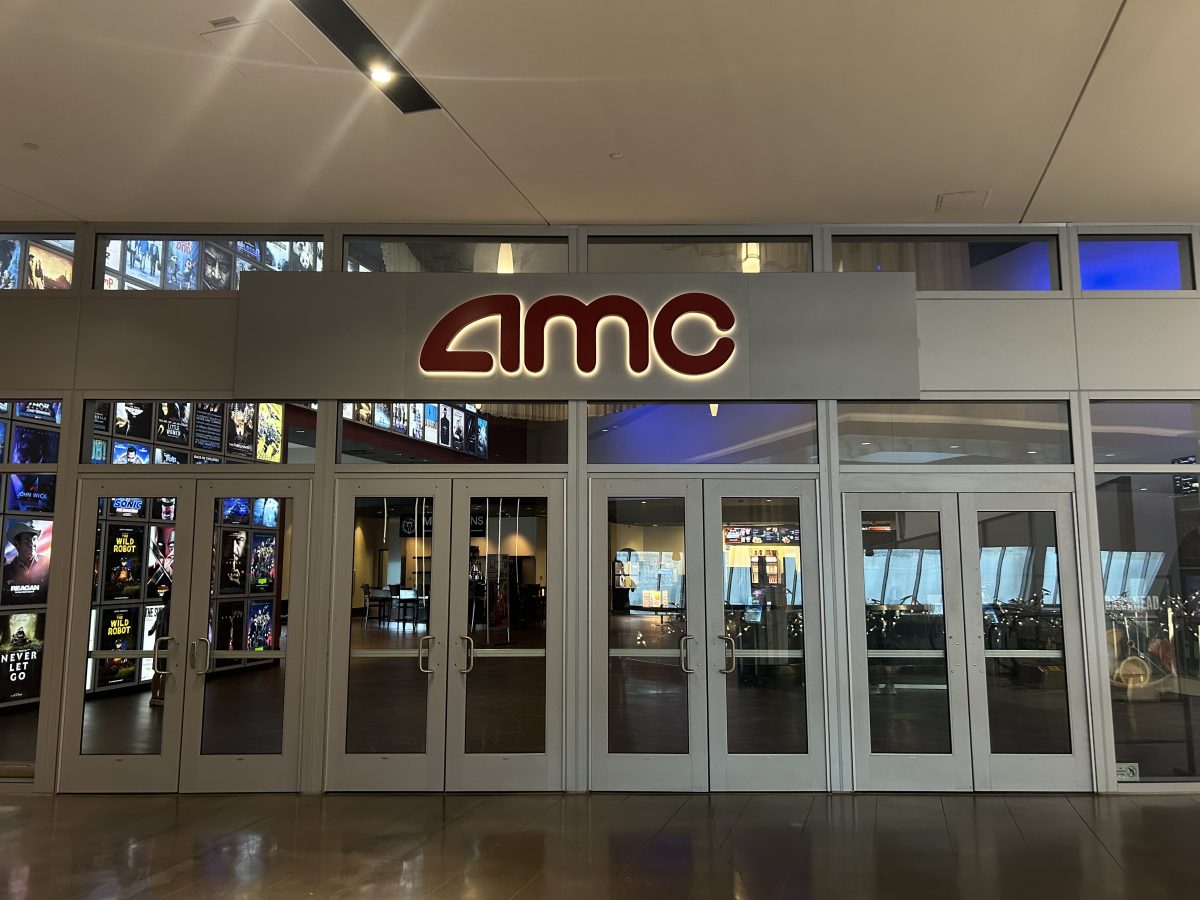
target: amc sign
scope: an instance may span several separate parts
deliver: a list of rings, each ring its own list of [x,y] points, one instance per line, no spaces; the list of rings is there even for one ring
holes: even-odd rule
[[[694,379],[719,373],[734,356],[735,342],[731,335],[737,320],[729,304],[713,294],[693,291],[677,294],[652,312],[627,295],[605,294],[587,301],[564,294],[552,294],[539,298],[526,309],[516,294],[491,294],[475,297],[455,307],[433,326],[420,349],[419,367],[426,376],[486,377],[498,371],[507,375],[540,375],[555,367],[546,359],[549,327],[559,321],[572,325],[575,343],[574,366],[578,373],[591,376],[599,367],[602,325],[609,321],[622,323],[627,343],[627,370],[640,376],[656,365],[679,378]],[[705,348],[683,348],[677,341],[677,325],[694,319],[702,323],[709,336]],[[496,350],[453,348],[460,335],[478,328],[495,328]]]

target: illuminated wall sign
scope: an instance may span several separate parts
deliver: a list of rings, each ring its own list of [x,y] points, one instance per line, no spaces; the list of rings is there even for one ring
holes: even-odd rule
[[[352,397],[450,401],[719,401],[827,398],[918,399],[920,392],[914,276],[910,273],[738,274],[520,274],[350,273],[247,273],[238,296],[237,350],[233,389],[234,395]]]
[[[540,374],[546,370],[546,332],[553,319],[565,319],[574,325],[576,340],[576,367],[584,375],[597,371],[601,322],[610,317],[625,323],[628,345],[628,368],[635,374],[647,373],[651,365],[651,350],[665,368],[683,377],[711,375],[725,366],[733,356],[736,342],[726,334],[734,328],[737,319],[729,305],[711,293],[684,292],[667,301],[652,315],[634,299],[620,294],[606,294],[587,302],[566,294],[552,294],[535,301],[526,312],[516,294],[489,294],[466,301],[441,318],[427,336],[420,351],[420,368],[428,374],[490,375],[497,367],[506,374]],[[676,343],[674,328],[686,316],[701,316],[709,321],[716,337],[711,348],[700,353],[687,352]],[[463,330],[490,319],[497,319],[498,355],[481,350],[453,350],[451,345]]]

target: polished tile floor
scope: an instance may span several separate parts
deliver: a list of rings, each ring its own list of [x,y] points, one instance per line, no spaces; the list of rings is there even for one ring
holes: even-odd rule
[[[332,795],[0,797],[0,896],[16,898],[191,897],[408,897],[507,898],[674,897],[999,898],[1196,897],[1200,798],[1192,796],[878,795],[745,794],[697,795],[547,795]]]

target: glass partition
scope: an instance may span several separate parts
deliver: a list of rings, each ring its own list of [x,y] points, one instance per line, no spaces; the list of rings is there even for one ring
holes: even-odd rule
[[[57,476],[62,407],[59,400],[0,400],[0,479],[4,480],[0,500],[3,504],[3,577],[0,589],[0,778],[31,778],[35,759],[49,591],[57,498]],[[9,470],[9,465],[45,467]]]
[[[842,463],[910,465],[926,464],[949,465],[1024,465],[1071,464],[1069,407],[1066,401],[1001,401],[955,402],[928,401],[911,403],[871,402],[838,402],[838,452]]]
[[[313,236],[253,236],[101,235],[97,242],[96,287],[111,290],[238,291],[241,273],[254,271],[322,271],[324,242]]]
[[[523,274],[528,273],[563,273],[568,271],[568,243],[566,237],[465,237],[443,236],[385,237],[353,236],[345,240],[345,269],[351,272],[406,272]]]
[[[813,464],[818,462],[816,408],[814,403],[721,403],[589,403],[587,409],[587,461],[594,465],[659,464]]]
[[[835,235],[832,240],[832,269],[837,272],[915,272],[918,291],[1008,291],[1013,292],[1058,290],[1060,285],[1058,241],[1054,235],[983,235],[869,236]]]
[[[1188,290],[1194,288],[1194,280],[1190,237],[1186,235],[1145,234],[1139,235],[1093,235],[1079,235],[1078,244],[1081,289],[1085,291],[1153,290],[1157,291]]]
[[[1100,474],[1096,479],[1101,574],[1103,579],[1108,657],[1107,661],[1117,765],[1141,781],[1180,781],[1200,778],[1200,506],[1193,481],[1168,474]]]
[[[316,404],[244,401],[208,401],[98,400],[85,403],[85,431],[81,445],[82,464],[151,465],[259,463],[263,464],[314,463],[316,442]]]
[[[400,402],[342,402],[340,462],[347,464],[407,464],[422,463],[469,464],[492,463],[563,463],[567,462],[568,406],[564,403],[474,403],[428,400]]]
[[[74,281],[74,264],[75,242],[73,236],[46,234],[0,234],[0,290],[50,290],[70,288]]]
[[[588,239],[588,273],[668,273],[713,272],[753,273],[766,272],[810,272],[812,268],[812,243],[809,237],[682,237],[667,241],[659,237],[615,237],[595,236]]]
[[[1200,401],[1143,401],[1105,400],[1090,402],[1093,459],[1096,463],[1117,465],[1130,464],[1141,465],[1170,464],[1195,465],[1200,451]]]

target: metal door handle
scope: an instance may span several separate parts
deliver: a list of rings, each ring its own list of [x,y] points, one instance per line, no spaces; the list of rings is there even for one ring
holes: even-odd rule
[[[735,670],[735,643],[732,638],[723,635],[718,638],[725,643],[727,651],[727,663],[726,667],[720,668],[719,672],[725,675],[732,674]]]
[[[680,666],[685,673],[692,674],[696,670],[688,665],[688,661],[687,643],[695,639],[693,635],[689,634],[684,634],[680,639],[679,644]]]
[[[208,672],[212,661],[212,655],[211,642],[205,638],[198,638],[191,643],[191,660],[193,668],[199,673],[203,674]],[[198,647],[201,643],[205,645],[205,663],[202,668],[197,662],[197,651]]]
[[[434,640],[434,636],[426,635],[421,638],[419,642],[418,653],[418,667],[421,672],[425,674],[433,674],[432,668],[427,668],[425,664],[427,658],[426,651],[428,641],[431,645]]]
[[[473,639],[469,636],[464,635],[460,637],[464,644],[466,650],[467,668],[459,670],[461,674],[468,674],[474,669],[474,644]]]
[[[165,636],[156,638],[153,645],[152,668],[153,674],[164,676],[168,676],[172,674],[169,670],[160,668],[159,664],[163,657],[163,652],[169,652],[169,642],[174,639],[169,636]],[[164,651],[163,647],[163,642],[167,642],[168,645]]]

